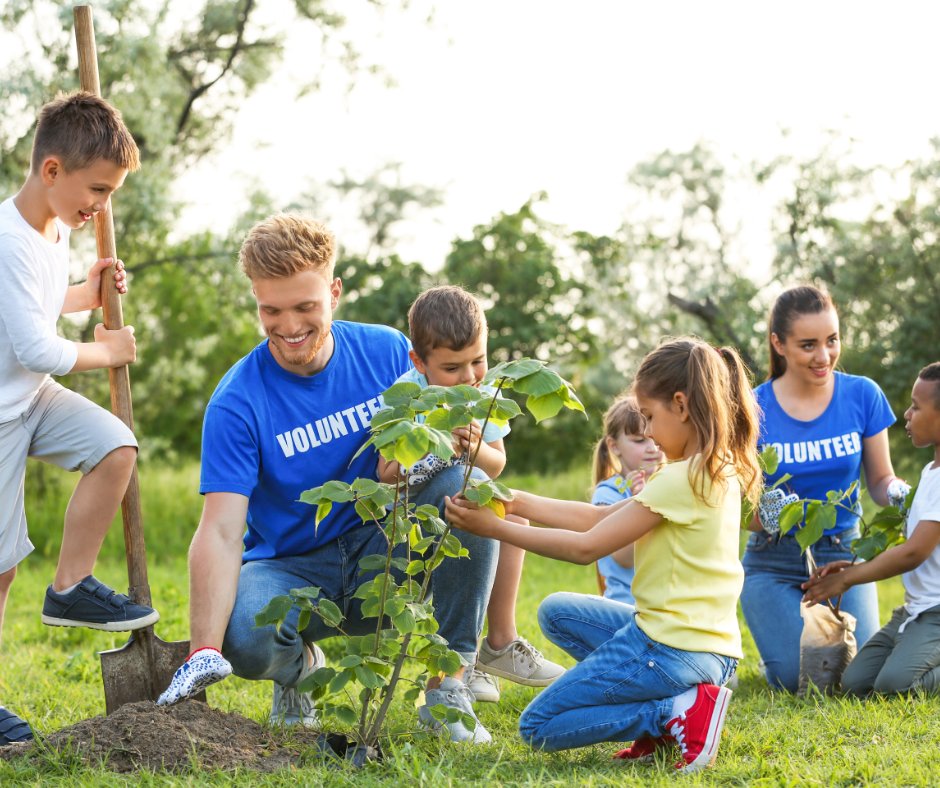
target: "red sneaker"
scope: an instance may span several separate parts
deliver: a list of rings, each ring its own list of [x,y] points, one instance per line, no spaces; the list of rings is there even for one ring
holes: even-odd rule
[[[658,737],[644,736],[639,738],[629,747],[621,750],[613,756],[615,759],[632,760],[647,760],[652,757],[656,749],[674,744],[675,740],[672,736],[667,735]]]
[[[700,684],[697,688],[697,698],[688,710],[668,722],[666,728],[675,737],[682,751],[683,761],[676,763],[676,768],[688,772],[697,771],[711,765],[714,761],[717,754],[721,734],[729,702],[732,692],[726,688],[708,684]]]

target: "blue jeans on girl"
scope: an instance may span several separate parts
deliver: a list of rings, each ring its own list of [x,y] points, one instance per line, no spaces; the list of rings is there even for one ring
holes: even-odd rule
[[[684,651],[652,641],[635,623],[635,609],[630,605],[595,596],[561,592],[548,596],[539,607],[539,623],[546,636],[579,662],[536,697],[524,711],[520,720],[520,734],[534,748],[551,751],[589,745],[605,741],[631,741],[643,735],[660,736],[672,716],[673,697],[701,683],[722,684],[734,674],[738,660],[717,654]]]
[[[797,692],[799,675],[799,644],[803,626],[800,609],[803,592],[800,585],[808,579],[806,561],[794,536],[785,534],[778,539],[762,531],[750,534],[743,561],[745,580],[741,600],[744,615],[763,662],[768,682],[791,692]],[[841,608],[857,618],[855,635],[859,648],[879,630],[877,588],[873,583],[853,587],[842,597]],[[825,536],[810,549],[818,566],[837,560],[852,560],[853,556],[848,546],[860,535],[856,527],[831,536]]]

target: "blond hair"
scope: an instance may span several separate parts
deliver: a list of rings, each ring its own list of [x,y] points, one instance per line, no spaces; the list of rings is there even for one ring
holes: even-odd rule
[[[71,94],[61,94],[43,106],[39,112],[31,157],[31,167],[34,174],[39,172],[43,161],[52,156],[58,157],[63,168],[68,172],[86,168],[103,158],[131,172],[140,168],[139,150],[119,111],[103,99],[89,92],[79,91]]]
[[[332,280],[335,250],[335,237],[323,224],[301,216],[292,214],[276,214],[256,224],[248,233],[240,249],[239,260],[243,271],[249,279],[286,278],[310,269],[323,275],[328,280]]]
[[[616,440],[621,434],[630,435],[645,435],[647,423],[634,396],[618,396],[604,414],[603,427],[604,433],[595,446],[593,458],[593,484],[595,485],[618,472],[622,473],[624,469],[616,467],[607,442],[607,437]]]
[[[704,484],[706,474],[713,484],[722,484],[725,471],[730,465],[740,480],[745,497],[754,505],[760,497],[763,477],[758,461],[757,443],[758,433],[758,407],[750,385],[747,369],[736,351],[729,347],[715,348],[696,338],[666,339],[642,361],[634,382],[634,390],[641,396],[669,403],[678,391],[686,396],[691,424],[696,433],[703,461],[690,465],[690,482],[698,497],[704,501]]]
[[[417,297],[408,312],[410,339],[415,352],[420,359],[426,360],[430,352],[438,347],[446,347],[453,350],[462,350],[487,333],[487,323],[482,306],[474,296],[462,288],[450,285],[429,288]]]

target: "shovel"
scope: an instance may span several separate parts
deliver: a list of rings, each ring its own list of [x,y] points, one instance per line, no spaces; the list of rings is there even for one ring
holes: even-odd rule
[[[154,634],[153,625],[134,631],[125,646],[100,653],[107,714],[111,713],[124,704],[145,700],[155,700],[169,684],[175,671],[186,659],[191,648],[188,641],[165,642]],[[129,580],[129,596],[136,603],[151,606],[151,596],[147,573],[138,476],[135,464],[122,505],[122,513]],[[91,6],[75,6],[74,13],[80,82],[83,90],[101,96]],[[108,370],[112,412],[133,430],[133,420],[129,374],[127,365]],[[118,329],[124,326],[121,301],[113,280],[113,267],[102,273],[101,286],[104,326],[109,329]],[[117,259],[112,212],[110,202],[94,217],[98,257]],[[204,691],[196,698],[205,701]]]

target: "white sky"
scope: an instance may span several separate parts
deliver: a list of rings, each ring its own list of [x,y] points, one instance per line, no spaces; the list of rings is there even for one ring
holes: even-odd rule
[[[661,2],[526,0],[438,0],[433,24],[422,23],[426,0],[413,0],[414,13],[388,15],[379,29],[366,17],[351,20],[350,30],[368,60],[383,64],[398,85],[388,89],[381,80],[362,75],[350,95],[332,70],[321,92],[296,100],[297,85],[313,70],[309,58],[317,56],[306,39],[291,40],[285,63],[276,76],[245,104],[238,118],[234,139],[179,182],[179,197],[189,205],[181,230],[231,222],[243,206],[239,196],[256,180],[287,204],[312,184],[336,178],[343,169],[361,178],[390,161],[402,161],[404,181],[445,188],[445,206],[422,214],[402,229],[399,253],[437,268],[454,240],[503,210],[514,211],[533,193],[545,189],[551,198],[543,213],[570,228],[612,233],[622,220],[626,202],[626,175],[633,165],[666,147],[682,151],[700,140],[712,142],[728,163],[767,159],[786,151],[808,156],[821,148],[827,128],[855,137],[861,162],[894,165],[925,152],[929,138],[940,133],[936,31],[940,30],[940,4],[927,2]],[[732,205],[758,265],[768,262],[768,200],[749,195]],[[332,222],[342,242],[348,219],[336,215]]]

